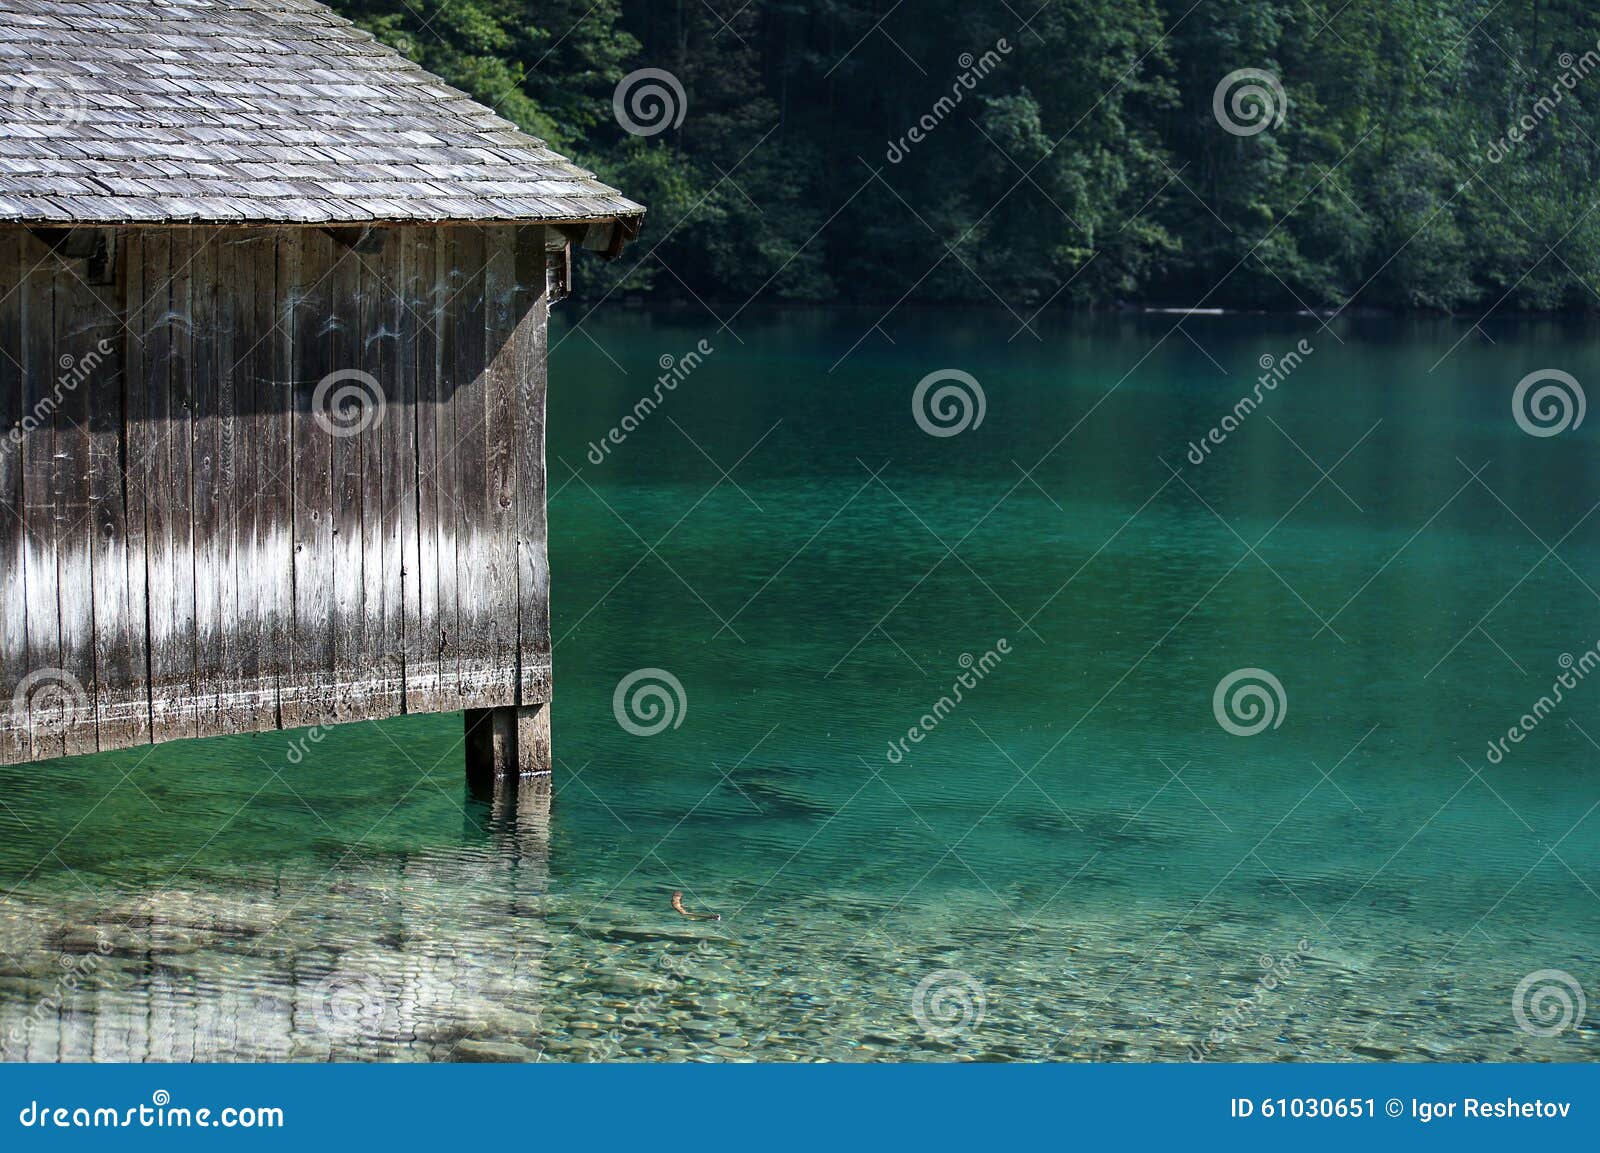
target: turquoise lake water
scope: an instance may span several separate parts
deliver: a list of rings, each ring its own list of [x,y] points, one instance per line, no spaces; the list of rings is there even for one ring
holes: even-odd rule
[[[9,1059],[716,1059],[1595,1060],[1600,1054],[1600,688],[1600,522],[1596,416],[1550,437],[1524,432],[1512,409],[1518,381],[1545,368],[1600,382],[1600,333],[1579,323],[1462,324],[1229,317],[1044,317],[1027,332],[1005,313],[755,313],[722,328],[705,313],[584,312],[568,304],[553,330],[550,474],[555,664],[555,796],[472,797],[464,787],[459,715],[200,742],[0,770],[0,1040]],[[966,372],[983,394],[982,420],[951,436],[930,435],[912,409],[919,381],[943,369]],[[682,380],[596,464],[590,450],[654,387],[670,355]],[[1273,370],[1274,386],[1228,430],[1220,422]],[[631,715],[618,684],[668,686]]]

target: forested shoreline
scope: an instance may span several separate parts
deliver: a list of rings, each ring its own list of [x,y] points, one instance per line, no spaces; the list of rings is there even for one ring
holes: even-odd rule
[[[578,291],[617,298],[855,304],[907,302],[1075,306],[1149,305],[1514,313],[1593,310],[1600,304],[1600,9],[1580,0],[806,0],[331,0],[335,8],[650,207],[642,242],[613,267],[586,261]],[[683,93],[678,126],[630,133],[612,107],[621,80],[645,68],[667,73]]]

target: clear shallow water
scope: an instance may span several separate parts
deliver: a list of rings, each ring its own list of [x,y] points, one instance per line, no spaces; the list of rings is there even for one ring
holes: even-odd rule
[[[1237,318],[1041,319],[1037,341],[1007,316],[904,312],[862,341],[873,314],[742,315],[732,336],[707,318],[606,310],[575,332],[558,322],[550,421],[557,748],[556,797],[471,797],[462,782],[459,716],[417,717],[329,732],[220,739],[0,771],[0,1040],[9,1059],[1189,1059],[1596,1059],[1600,1007],[1552,1037],[1518,1028],[1512,995],[1527,974],[1558,969],[1600,996],[1600,674],[1583,681],[1496,764],[1486,752],[1600,636],[1600,482],[1591,423],[1550,439],[1525,435],[1511,417],[1512,387],[1538,367],[1600,381],[1593,330],[1549,323],[1466,326]],[[912,420],[912,389],[944,367],[972,373],[987,398],[983,424],[944,439]],[[642,667],[669,670],[687,699],[677,728],[635,737],[613,715],[617,683]],[[1217,683],[1243,667],[1270,670],[1285,690],[1280,724],[1234,737],[1212,712]],[[680,357],[704,337],[716,350],[597,466],[587,452],[652,387],[661,355]],[[1197,466],[1186,456],[1263,371],[1304,337],[1315,351]],[[993,652],[985,676],[926,722],[970,658]],[[673,889],[721,922],[684,921],[668,905]],[[889,744],[920,723],[931,731],[893,758]]]

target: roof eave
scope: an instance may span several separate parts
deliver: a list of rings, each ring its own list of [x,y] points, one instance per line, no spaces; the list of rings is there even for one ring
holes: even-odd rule
[[[605,224],[631,224],[635,234],[645,214],[645,209],[636,207],[631,211],[580,216],[487,215],[479,216],[452,216],[334,217],[313,219],[265,216],[176,215],[124,216],[97,218],[81,214],[38,212],[19,213],[0,207],[0,226],[80,227],[84,228],[205,227],[281,227],[320,228],[359,225],[382,227],[468,225],[538,225],[581,228]]]

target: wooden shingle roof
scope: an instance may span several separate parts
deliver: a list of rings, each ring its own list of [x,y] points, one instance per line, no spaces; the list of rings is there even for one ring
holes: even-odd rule
[[[338,223],[465,220],[600,221],[639,216],[644,210],[554,151],[312,0],[0,0],[0,221],[36,223],[243,222]]]

